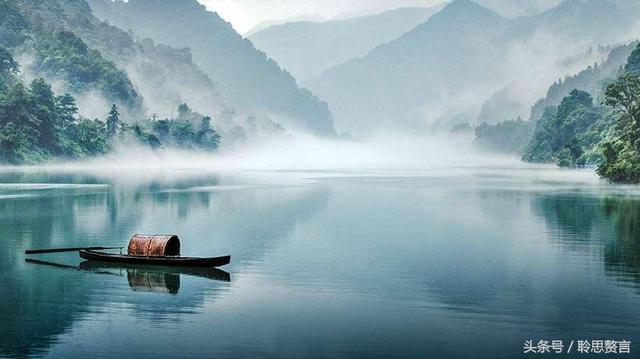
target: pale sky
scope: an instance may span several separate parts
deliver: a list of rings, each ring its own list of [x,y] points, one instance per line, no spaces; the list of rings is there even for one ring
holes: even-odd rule
[[[345,15],[359,15],[380,12],[385,10],[407,6],[433,6],[445,2],[442,0],[198,0],[210,10],[218,12],[226,21],[230,22],[239,33],[244,33],[261,22],[305,17],[316,18],[332,18]]]

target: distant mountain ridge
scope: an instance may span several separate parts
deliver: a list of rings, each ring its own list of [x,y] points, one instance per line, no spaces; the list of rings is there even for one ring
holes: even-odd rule
[[[600,43],[607,44],[623,40],[633,26],[634,18],[624,10],[605,0],[567,0],[559,5],[534,16],[508,19],[470,0],[454,0],[426,21],[397,39],[376,48],[364,57],[333,67],[308,86],[330,104],[338,130],[364,134],[382,128],[405,128],[428,131],[434,127],[447,128],[458,122],[474,122],[484,102],[493,94],[518,78],[527,79],[522,75],[541,76],[527,73],[533,68],[547,76],[555,74],[555,79],[563,75],[570,69],[563,62],[563,56],[572,56]],[[533,103],[523,103],[512,106],[520,109],[528,107]],[[540,55],[547,57],[541,65]],[[570,68],[581,67],[578,62]]]
[[[180,48],[190,48],[194,63],[213,80],[223,97],[227,101],[240,113],[263,113],[273,116],[287,127],[292,128],[297,127],[317,134],[328,135],[335,134],[332,117],[327,105],[319,100],[308,90],[298,87],[294,78],[280,68],[277,63],[267,58],[265,54],[255,49],[249,40],[245,39],[234,31],[232,27],[215,13],[209,11],[195,0],[131,0],[127,2],[106,0],[88,0],[97,16],[120,28],[130,30],[139,38],[149,38],[157,42]]]
[[[492,80],[501,80],[500,65],[495,62],[501,58],[494,55],[504,53],[509,22],[497,14],[468,0],[456,0],[425,22],[393,41],[375,48],[366,56],[335,67],[327,71],[316,81],[309,83],[312,89],[331,104],[331,108],[338,119],[341,130],[357,133],[366,132],[374,127],[406,127],[424,130],[424,124],[420,114],[420,107],[460,93],[466,88],[478,86]],[[474,61],[466,61],[471,56]]]
[[[314,21],[298,21],[275,25],[251,34],[249,38],[256,46],[275,60],[301,82],[316,78],[324,71],[334,66],[352,59],[366,55],[369,51],[379,45],[393,40],[429,18],[441,8],[441,6],[425,8],[411,7],[395,9],[378,14],[339,20],[318,22]]]

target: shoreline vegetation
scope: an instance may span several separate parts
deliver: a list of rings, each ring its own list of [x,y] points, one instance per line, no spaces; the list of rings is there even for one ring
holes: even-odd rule
[[[177,118],[167,119],[147,118],[131,123],[123,120],[119,107],[115,104],[105,111],[105,119],[90,119],[79,115],[75,99],[70,93],[56,94],[49,83],[42,78],[37,78],[26,85],[19,76],[19,66],[8,49],[0,46],[0,161],[9,164],[34,164],[54,159],[81,159],[107,154],[118,144],[141,144],[152,149],[167,148],[194,149],[213,152],[219,148],[221,137],[213,127],[211,117],[194,112],[185,102],[177,107]],[[505,121],[492,125],[484,123],[475,128],[475,145],[479,148],[496,152],[520,153],[524,162],[539,163],[554,163],[562,167],[576,167],[593,166],[601,177],[618,183],[640,183],[640,45],[638,45],[616,77],[604,81],[598,100],[594,100],[591,94],[575,88],[555,106],[546,107],[537,121],[517,119]],[[70,33],[62,32],[56,38],[74,48],[86,46]],[[462,132],[472,129],[468,126],[458,126]]]
[[[56,158],[73,159],[96,156],[110,152],[117,143],[128,144],[134,143],[148,146],[153,149],[164,147],[216,151],[219,146],[221,137],[212,126],[212,118],[192,111],[186,103],[179,105],[177,118],[167,119],[144,119],[133,124],[122,120],[119,108],[115,103],[110,109],[105,109],[106,119],[91,119],[79,116],[75,98],[67,93],[60,95],[54,93],[51,85],[41,78],[37,78],[27,85],[17,76],[20,67],[7,49],[0,46],[0,161],[11,164],[32,164]]]
[[[120,144],[141,144],[152,149],[165,148],[190,149],[214,153],[220,146],[221,136],[214,127],[212,118],[191,109],[186,101],[200,109],[195,93],[194,82],[185,82],[190,94],[166,107],[173,107],[179,103],[176,117],[161,119],[155,114],[147,116],[143,96],[123,69],[124,54],[119,62],[115,53],[134,51],[137,46],[132,36],[94,18],[88,5],[77,3],[62,6],[57,2],[28,3],[0,0],[0,19],[3,25],[0,29],[0,163],[15,164],[35,164],[54,159],[81,159],[107,154]],[[640,44],[630,43],[611,48],[606,61],[553,84],[544,98],[533,105],[529,119],[515,118],[493,124],[483,123],[476,127],[466,122],[460,123],[451,130],[455,133],[475,132],[474,143],[478,149],[520,155],[523,161],[534,163],[553,163],[563,167],[594,166],[599,176],[614,182],[640,184]],[[105,100],[104,118],[87,118],[80,113],[77,102],[95,91]],[[243,126],[234,126],[230,132],[224,110],[219,114],[210,109],[202,112],[215,113],[227,141],[231,143],[238,138],[245,138]],[[151,62],[142,67],[154,75],[151,87],[164,82],[159,63]],[[175,58],[174,69],[191,66],[192,55],[187,51]],[[283,127],[268,120],[270,133],[280,133]],[[280,106],[283,113],[300,112],[289,106]],[[80,16],[83,21],[70,21],[71,14]],[[252,129],[254,122],[246,120],[247,128]],[[302,118],[310,117],[310,112],[302,111]],[[154,97],[155,103],[164,101]]]
[[[591,93],[578,87],[573,87],[557,106],[551,105],[542,109],[542,113],[538,119],[532,118],[527,121],[520,119],[504,121],[493,125],[483,123],[475,129],[474,145],[478,148],[498,152],[520,154],[523,161],[533,163],[553,163],[561,167],[596,167],[597,174],[603,178],[616,183],[640,183],[640,43],[631,53],[626,62],[613,76],[602,79],[595,75],[599,70],[597,64],[572,78],[565,80],[571,86],[578,76],[584,75],[593,77],[587,80],[581,79],[583,83],[596,83],[600,85]],[[547,97],[564,85],[561,80],[550,87]],[[540,110],[537,103],[531,113]],[[538,103],[545,103],[546,97]]]

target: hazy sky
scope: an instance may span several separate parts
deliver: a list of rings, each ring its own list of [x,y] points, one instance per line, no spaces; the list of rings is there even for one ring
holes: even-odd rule
[[[432,6],[443,2],[443,0],[198,0],[210,9],[218,12],[223,18],[232,23],[237,32],[244,33],[260,22],[303,17],[314,17],[330,18],[346,14],[355,15],[379,12],[384,10],[406,6]]]

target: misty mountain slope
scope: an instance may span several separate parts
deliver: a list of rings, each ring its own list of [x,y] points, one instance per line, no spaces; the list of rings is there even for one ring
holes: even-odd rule
[[[563,98],[569,95],[572,90],[576,89],[588,92],[598,102],[602,94],[607,85],[620,73],[621,69],[625,64],[630,54],[637,46],[638,42],[633,42],[628,44],[616,46],[610,52],[607,60],[601,63],[591,66],[572,76],[568,76],[550,86],[545,96],[541,99],[537,101],[531,109],[530,120],[534,122],[539,120],[542,116],[544,111],[547,107],[559,105]]]
[[[554,80],[568,73],[574,73],[599,59],[594,56],[593,61],[581,55],[591,47],[625,40],[633,36],[633,20],[614,4],[604,0],[567,0],[556,7],[534,16],[507,19],[469,0],[455,0],[425,22],[392,42],[380,46],[361,59],[356,59],[328,70],[318,80],[310,82],[310,89],[329,102],[339,129],[351,131],[374,129],[379,126],[412,127],[438,124],[437,128],[447,128],[458,122],[475,122],[485,101],[498,91],[515,81],[516,99],[505,98],[503,103],[521,114],[539,98]]]
[[[334,66],[357,57],[363,56],[377,46],[395,39],[426,20],[442,7],[422,8],[411,7],[392,10],[379,14],[334,21],[318,22],[306,21],[302,22],[289,22],[284,24],[272,26],[248,36],[254,45],[276,61],[294,76],[300,83],[317,77],[326,70]]]
[[[89,0],[97,16],[123,29],[131,29],[139,38],[147,37],[171,46],[190,48],[193,55],[193,61],[214,81],[222,96],[240,113],[266,113],[274,116],[287,127],[298,127],[320,134],[330,135],[334,134],[332,117],[326,104],[320,101],[310,91],[298,87],[294,78],[280,68],[277,63],[267,58],[265,54],[255,49],[249,40],[243,38],[234,31],[232,27],[215,13],[207,11],[205,7],[194,0],[131,0],[127,2],[113,2],[109,0]]]
[[[88,4],[83,0],[17,0],[13,2],[29,22],[42,32],[53,34],[62,31],[70,31],[82,39],[93,53],[99,53],[125,72],[136,91],[144,98],[144,103],[138,110],[128,114],[132,116],[144,116],[143,112],[158,113],[162,116],[169,117],[173,108],[183,102],[187,102],[197,110],[214,115],[226,107],[215,89],[213,82],[192,63],[190,53],[185,50],[178,50],[165,46],[156,46],[149,42],[138,43],[127,33],[103,22],[94,17]],[[103,118],[111,105],[113,99],[94,93],[92,86],[87,86],[87,96],[76,98],[83,115]],[[38,48],[37,44],[33,45],[27,43],[21,50],[28,56],[30,51],[29,46]],[[68,69],[61,68],[61,75],[68,73]],[[76,63],[72,61],[67,65]]]
[[[52,18],[65,11],[64,5],[55,1],[15,1],[9,2],[1,1],[0,6],[0,46],[10,49],[20,65],[20,74],[28,83],[37,77],[45,77],[60,92],[68,92],[81,97],[78,105],[82,106],[82,99],[91,93],[102,98],[107,102],[115,103],[130,111],[140,111],[142,104],[142,100],[127,75],[112,62],[104,58],[100,52],[91,48],[73,33],[63,26],[50,26]],[[103,111],[108,110],[105,104]]]
[[[520,20],[524,23],[528,23],[538,31],[544,31],[552,34],[559,40],[567,40],[577,42],[582,42],[586,45],[603,45],[629,39],[629,32],[639,20],[636,13],[620,7],[610,0],[565,0],[557,6],[533,17]]]
[[[522,87],[519,82],[513,81],[503,88],[497,91],[483,103],[478,118],[478,123],[496,124],[496,123],[517,118],[526,118],[526,115],[530,109],[520,99],[519,95],[528,89]]]
[[[526,35],[526,42],[513,46],[526,47],[539,54],[532,56],[536,61],[531,62],[532,68],[538,68],[527,73],[536,74],[535,80],[528,76],[515,76],[510,84],[496,93],[484,103],[477,122],[495,123],[517,117],[537,119],[542,115],[545,105],[534,106],[534,115],[530,116],[530,108],[539,98],[544,96],[551,83],[568,74],[576,74],[589,65],[605,62],[611,50],[611,46],[600,46],[604,44],[624,42],[634,37],[634,29],[637,16],[628,7],[620,8],[617,3],[607,0],[567,0],[558,6],[533,17],[519,19],[513,23]],[[573,89],[569,88],[562,91],[562,96],[551,101],[554,106]],[[559,53],[553,58],[555,52]]]
[[[424,126],[423,105],[435,116],[444,104],[462,99],[466,92],[492,81],[499,81],[502,77],[500,70],[506,50],[506,39],[509,22],[499,15],[468,0],[458,0],[449,4],[427,21],[392,42],[379,46],[366,56],[336,67],[326,72],[311,86],[313,90],[330,103],[332,111],[338,120],[339,129],[361,134],[377,127]]]
[[[492,124],[520,117],[535,122],[539,120],[547,107],[558,106],[563,98],[569,95],[572,90],[577,89],[590,93],[597,102],[607,83],[616,76],[638,42],[610,47],[601,47],[584,54],[585,60],[589,65],[582,69],[553,82],[552,86],[547,86],[542,97],[534,101],[533,105],[523,102],[521,98],[528,97],[530,89],[526,84],[526,79],[511,82],[504,88],[493,94],[483,105],[477,121]],[[594,58],[602,58],[601,53],[605,55],[603,60],[588,62]]]
[[[599,46],[595,48],[590,47],[583,53],[569,57],[560,57],[546,56],[532,57],[538,61],[531,62],[528,73],[523,71],[520,77],[516,71],[513,80],[503,88],[497,91],[483,103],[477,122],[491,124],[519,117],[526,119],[530,118],[531,108],[536,101],[543,97],[551,84],[561,76],[568,74],[575,74],[596,63],[603,63],[610,54],[612,47],[606,46]],[[530,76],[535,73],[535,77]]]

